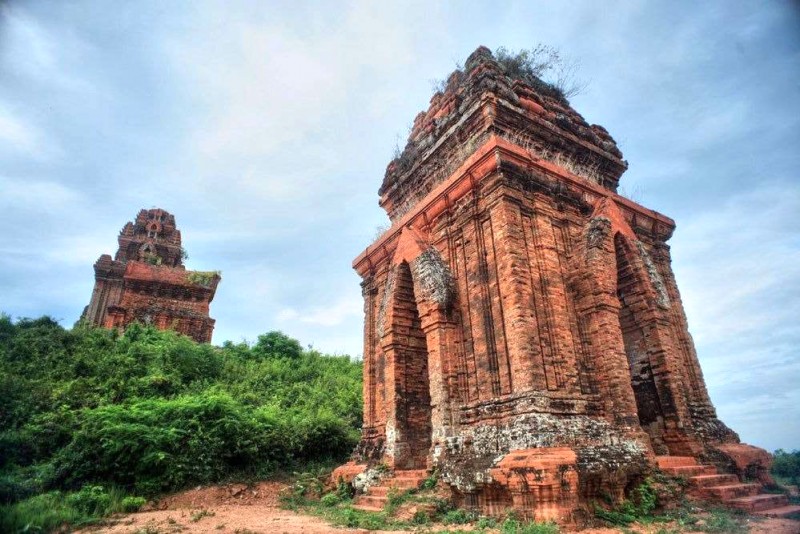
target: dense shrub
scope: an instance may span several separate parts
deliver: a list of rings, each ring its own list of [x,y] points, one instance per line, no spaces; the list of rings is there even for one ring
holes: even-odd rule
[[[302,348],[297,340],[291,338],[280,332],[274,331],[260,336],[252,351],[255,355],[262,357],[298,359],[302,353]]]
[[[361,416],[361,364],[345,356],[326,356],[312,350],[303,350],[299,342],[277,331],[262,335],[254,346],[226,342],[222,347],[200,344],[178,334],[139,325],[130,326],[124,333],[80,326],[67,331],[50,318],[13,320],[0,314],[0,504],[28,500],[18,506],[40,509],[49,503],[63,515],[82,519],[97,514],[102,506],[82,505],[102,493],[95,488],[113,487],[143,495],[223,480],[265,476],[277,470],[293,470],[301,463],[344,459],[357,442]]]
[[[774,454],[774,459],[771,471],[782,482],[796,485],[800,483],[800,450],[795,450],[791,452],[787,452],[782,449],[777,449]]]
[[[115,488],[109,489],[96,485],[88,485],[75,492],[54,491],[41,494],[12,505],[0,505],[0,532],[16,532],[65,531],[65,525],[79,526],[95,522],[100,518],[116,512],[135,512],[144,505],[145,499],[141,497],[127,496],[120,490]]]
[[[607,509],[598,507],[595,510],[595,515],[600,518],[611,524],[624,526],[639,520],[649,520],[657,506],[657,493],[650,479],[646,479],[631,492],[630,498],[624,500],[615,507],[611,509]]]

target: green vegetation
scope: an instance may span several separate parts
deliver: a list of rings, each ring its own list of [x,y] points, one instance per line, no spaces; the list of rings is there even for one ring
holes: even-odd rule
[[[674,534],[688,531],[695,532],[743,534],[747,531],[743,515],[739,512],[721,508],[701,509],[684,501],[679,507],[673,510],[656,513],[664,504],[658,502],[658,487],[663,491],[666,486],[663,479],[648,478],[633,490],[628,498],[611,509],[595,507],[595,515],[607,523],[620,527],[623,532],[630,532],[626,527],[634,523],[646,524],[659,523],[666,524],[658,529],[657,534]]]
[[[558,526],[553,523],[524,522],[513,518],[507,518],[500,526],[500,530],[501,534],[558,534],[560,531]]]
[[[650,522],[655,518],[652,514],[657,505],[657,495],[650,480],[647,479],[632,491],[630,498],[623,501],[616,506],[610,509],[596,507],[595,511],[595,515],[599,518],[614,525],[628,525],[637,521],[646,522]]]
[[[156,254],[152,253],[146,253],[143,258],[146,263],[157,266],[162,265],[163,261],[161,257]]]
[[[49,318],[13,320],[0,314],[0,532],[36,529],[47,531],[65,524],[80,525],[114,512],[139,509],[147,497],[193,485],[262,478],[302,466],[330,464],[344,460],[357,442],[361,416],[361,364],[344,357],[329,357],[312,350],[303,350],[298,342],[276,331],[260,336],[256,345],[225,343],[221,348],[194,342],[186,337],[135,324],[122,333],[80,326],[68,331]]]
[[[787,452],[782,449],[779,449],[774,452],[774,459],[771,471],[772,475],[776,478],[778,482],[783,484],[800,485],[800,450],[795,450],[791,452]]]
[[[556,524],[521,521],[512,515],[500,520],[489,517],[482,517],[475,512],[457,508],[452,502],[437,495],[433,484],[426,488],[423,484],[418,490],[401,491],[393,488],[388,494],[387,503],[381,511],[375,512],[365,511],[354,508],[351,488],[344,483],[332,492],[320,494],[321,487],[313,482],[319,476],[315,473],[305,473],[298,476],[294,485],[290,487],[283,497],[284,507],[317,516],[336,526],[374,530],[407,530],[425,527],[425,532],[434,532],[438,534],[448,534],[450,530],[435,529],[435,525],[458,526],[457,532],[485,533],[498,530],[503,534],[556,534],[560,531]],[[464,525],[472,526],[464,530]]]
[[[205,287],[210,287],[216,277],[221,277],[221,271],[189,271],[187,275],[187,279],[190,283],[198,285]]]
[[[15,504],[0,506],[0,531],[5,532],[51,531],[61,528],[65,525],[81,525],[95,522],[98,518],[119,512],[135,512],[145,504],[145,498],[128,496],[118,489],[107,490],[101,486],[86,486],[77,492],[52,491],[31,497]]]

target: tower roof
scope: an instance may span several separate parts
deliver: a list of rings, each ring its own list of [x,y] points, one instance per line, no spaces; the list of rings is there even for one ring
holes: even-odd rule
[[[176,227],[175,217],[165,210],[158,208],[140,210],[133,222],[127,222],[122,229],[118,238],[119,248],[115,257],[117,261],[126,262],[134,260],[146,261],[150,260],[171,267],[183,267],[183,256],[180,231]]]
[[[498,135],[529,150],[538,157],[569,166],[572,172],[615,192],[619,179],[628,166],[614,140],[602,126],[589,124],[570,104],[557,87],[533,76],[522,76],[509,65],[497,60],[489,49],[482,46],[470,55],[463,69],[452,72],[443,90],[434,93],[427,111],[420,112],[415,119],[404,150],[388,166],[379,193],[380,201],[393,221],[401,216],[460,165],[491,135]]]

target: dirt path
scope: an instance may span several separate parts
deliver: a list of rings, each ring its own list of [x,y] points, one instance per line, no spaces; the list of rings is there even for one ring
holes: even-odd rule
[[[198,488],[169,496],[149,505],[149,509],[138,513],[123,515],[113,518],[108,525],[83,529],[83,533],[171,534],[183,533],[278,534],[341,534],[368,533],[363,529],[349,529],[333,527],[318,518],[293,512],[280,508],[279,493],[287,485],[277,482],[263,482],[253,486],[247,486],[239,484]],[[800,534],[800,522],[786,519],[753,519],[750,524],[750,534]],[[637,525],[627,531],[645,534],[654,533],[666,525]],[[616,534],[623,531],[613,528],[599,528],[580,531],[584,534]],[[428,527],[427,531],[454,530],[453,526]],[[399,534],[406,531],[379,531],[386,534]]]
[[[186,533],[290,534],[366,533],[366,530],[336,528],[313,516],[302,515],[280,507],[279,493],[287,485],[277,482],[263,482],[252,487],[238,484],[197,488],[166,497],[151,505],[142,512],[115,517],[109,525],[89,528],[81,531],[87,533],[168,534],[181,532]]]

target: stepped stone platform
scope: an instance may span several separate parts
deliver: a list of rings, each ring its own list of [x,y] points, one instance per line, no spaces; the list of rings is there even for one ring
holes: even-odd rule
[[[690,494],[699,499],[718,502],[723,505],[750,513],[773,517],[787,517],[791,515],[800,513],[800,505],[789,505],[788,497],[783,494],[764,493],[764,485],[760,483],[742,483],[736,475],[728,474],[718,474],[716,466],[708,465],[700,465],[694,457],[678,456],[660,456],[656,458],[656,465],[665,473],[686,478],[690,486]]]
[[[417,489],[428,476],[427,470],[399,470],[394,472],[391,477],[382,480],[380,485],[374,486],[370,486],[365,494],[357,496],[354,504],[354,508],[365,511],[379,512],[385,507],[388,502],[389,493],[394,490],[401,492],[413,489]]]

